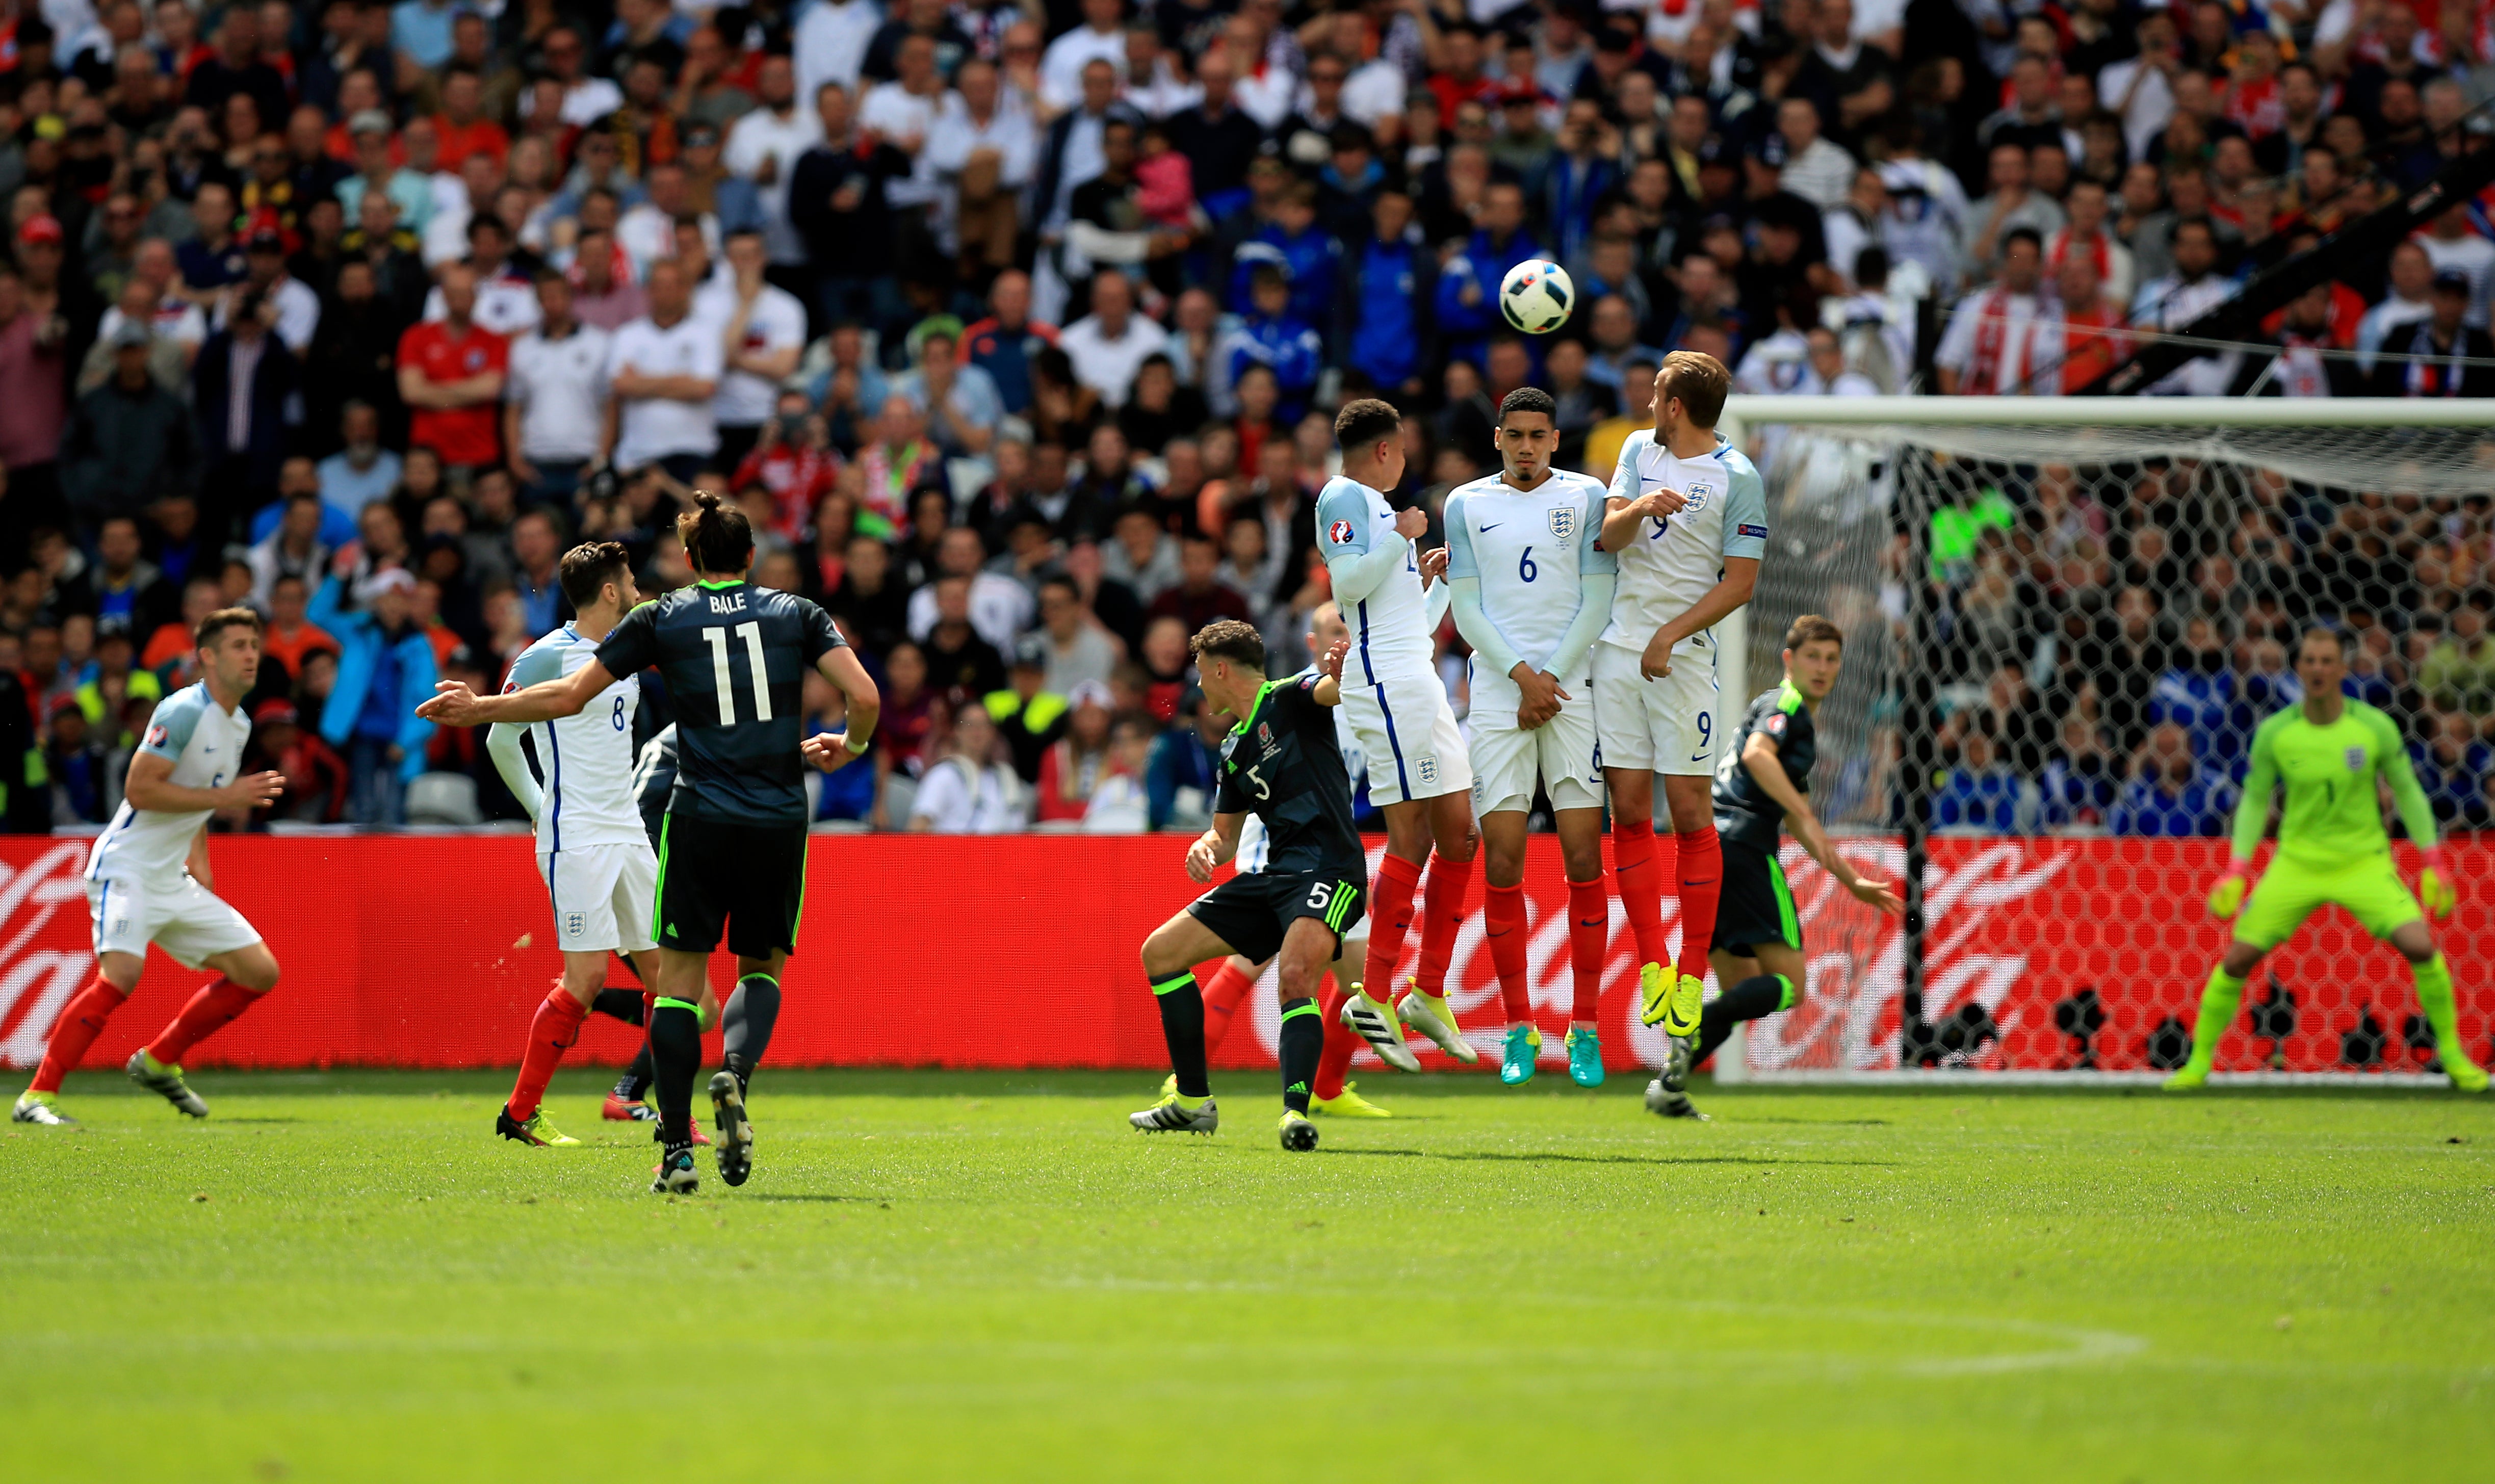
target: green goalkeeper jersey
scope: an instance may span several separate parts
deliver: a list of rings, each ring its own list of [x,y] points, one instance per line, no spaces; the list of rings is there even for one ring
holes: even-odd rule
[[[2278,832],[2280,859],[2329,870],[2387,851],[2388,840],[2382,817],[2378,780],[2386,778],[2410,837],[2421,847],[2432,847],[2436,837],[2432,812],[2415,777],[2395,723],[2383,711],[2351,698],[2338,719],[2327,727],[2312,724],[2300,704],[2269,717],[2255,733],[2249,771],[2233,824],[2233,849],[2238,858],[2250,858],[2264,832],[2273,789],[2283,782],[2286,801]]]

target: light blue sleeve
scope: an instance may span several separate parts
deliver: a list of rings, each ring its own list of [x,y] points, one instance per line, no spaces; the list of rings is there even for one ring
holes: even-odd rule
[[[177,761],[193,736],[209,704],[203,686],[195,685],[177,692],[160,702],[153,711],[150,725],[139,748],[139,752]]]
[[[1458,632],[1466,639],[1489,674],[1508,675],[1519,662],[1520,657],[1482,606],[1479,575],[1453,576],[1448,584]]]
[[[1320,501],[1317,520],[1320,550],[1325,557],[1337,601],[1353,604],[1365,601],[1408,560],[1410,542],[1400,536],[1391,541],[1371,541],[1374,521],[1359,486],[1346,479],[1332,486]]]
[[[1606,511],[1607,491],[1589,480],[1585,503],[1580,517],[1583,538],[1580,543],[1579,572],[1582,576],[1616,573],[1617,570],[1617,557],[1603,548],[1599,540],[1602,521]]]
[[[1634,433],[1625,440],[1607,492],[1607,498],[1632,502],[1640,496],[1639,481],[1636,467],[1636,456],[1641,446]]]
[[[1330,564],[1337,556],[1365,554],[1371,550],[1371,518],[1370,509],[1359,488],[1348,479],[1340,479],[1330,484],[1321,496],[1316,513],[1317,535],[1322,555]]]
[[[527,727],[518,724],[495,723],[487,730],[486,749],[499,774],[530,819],[534,821],[541,813],[542,793],[539,782],[529,767],[520,742]]]
[[[1444,509],[1443,517],[1449,560],[1446,575],[1451,580],[1479,577],[1477,559],[1471,544],[1469,524],[1466,518],[1468,496],[1460,490],[1451,494]]]
[[[1754,466],[1743,455],[1728,454],[1724,460],[1730,473],[1726,502],[1722,517],[1722,551],[1725,556],[1763,559],[1769,528],[1764,482]]]
[[[513,663],[503,689],[506,694],[562,677],[562,647],[542,640],[522,653]]]
[[[1443,579],[1431,584],[1424,598],[1423,626],[1426,632],[1434,634],[1447,615],[1452,598],[1452,583]]]

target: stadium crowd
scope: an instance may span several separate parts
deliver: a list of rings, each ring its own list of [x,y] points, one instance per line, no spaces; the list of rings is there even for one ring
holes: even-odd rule
[[[1710,351],[1756,391],[2054,391],[2222,299],[2252,274],[2486,142],[2469,112],[2495,51],[2486,7],[2381,0],[2201,4],[1494,0],[762,0],[233,2],[20,0],[0,7],[0,775],[8,828],[91,827],[108,817],[154,699],[189,680],[188,619],[240,602],[269,618],[253,747],[291,780],[278,820],[376,825],[517,816],[478,739],[413,717],[438,677],[498,688],[512,656],[568,613],[554,564],[580,538],[626,542],[649,591],[688,579],[670,517],[695,484],[730,489],[767,537],[754,578],[829,606],[886,695],[873,763],[822,780],[818,816],[896,829],[1150,828],[1201,819],[1221,727],[1189,686],[1185,636],[1216,616],[1254,620],[1291,669],[1328,585],[1314,555],[1313,498],[1332,457],[1326,407],[1367,389],[1413,408],[1407,500],[1426,506],[1493,466],[1492,410],[1528,380],[1558,399],[1563,463],[1607,476],[1666,349]],[[1968,624],[2005,627],[1952,748],[1946,803],[1973,824],[2211,829],[2226,749],[2283,682],[2265,603],[2292,616],[2322,553],[2401,589],[2363,636],[2367,682],[2418,697],[2451,819],[2480,821],[2494,656],[2485,634],[2484,516],[2295,502],[2195,560],[2156,542],[2163,487],[2099,507],[2044,479],[1992,497],[1944,584]],[[2473,206],[2442,217],[2365,280],[2327,283],[2273,318],[2277,353],[2210,357],[2173,374],[2165,391],[2485,395],[2495,241]],[[1492,298],[1508,265],[1544,255],[1570,269],[1581,307],[1548,341],[1505,334]],[[2178,789],[2129,808],[2134,757],[2177,756]],[[2091,696],[2040,673],[2096,648]],[[2079,783],[2090,748],[2125,761]]]

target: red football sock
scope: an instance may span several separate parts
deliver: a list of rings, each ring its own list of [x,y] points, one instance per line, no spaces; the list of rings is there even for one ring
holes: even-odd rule
[[[98,971],[61,1011],[30,1088],[40,1093],[57,1093],[67,1072],[75,1069],[94,1041],[99,1037],[111,1014],[124,1003],[127,997]]]
[[[1371,929],[1363,983],[1366,991],[1381,1004],[1392,1003],[1394,972],[1400,960],[1413,913],[1413,897],[1422,878],[1419,866],[1389,853],[1382,860],[1374,880],[1368,913]],[[1336,1022],[1331,1014],[1327,1018],[1330,1038]]]
[[[1362,1038],[1340,1023],[1340,1010],[1348,996],[1347,991],[1338,989],[1329,992],[1320,998],[1320,1012],[1324,1035],[1319,1061],[1310,1087],[1312,1098],[1318,1100],[1330,1100],[1341,1095],[1344,1079],[1355,1052],[1363,1043]]]
[[[1208,1054],[1218,1047],[1229,1027],[1233,1014],[1256,980],[1252,974],[1240,971],[1230,960],[1224,959],[1202,990],[1205,1044]]]
[[[147,1048],[147,1054],[161,1065],[176,1066],[197,1043],[218,1031],[244,1012],[261,996],[222,976],[200,990]]]
[[[1609,900],[1604,883],[1599,877],[1589,881],[1570,881],[1571,957],[1574,979],[1573,1022],[1590,1026],[1597,1021],[1602,974],[1608,950]]]
[[[1702,979],[1706,977],[1721,885],[1722,860],[1719,838],[1712,825],[1679,835],[1679,899],[1682,927],[1680,974]]]
[[[1457,936],[1466,914],[1466,902],[1479,858],[1479,851],[1462,861],[1452,861],[1441,853],[1433,857],[1425,893],[1421,946],[1415,978],[1418,991],[1432,997],[1441,997]]]
[[[1510,1026],[1526,1023],[1532,1018],[1526,948],[1528,926],[1522,885],[1488,885],[1485,898],[1486,936],[1499,982],[1506,1020]]]
[[[524,1122],[539,1110],[547,1085],[565,1051],[576,1042],[588,1009],[559,986],[544,998],[532,1020],[522,1063],[508,1106],[511,1117]]]
[[[1661,886],[1677,859],[1677,848],[1667,856],[1670,836],[1657,839],[1650,820],[1617,820],[1614,828],[1615,869],[1618,894],[1635,939],[1640,963],[1669,964],[1672,960],[1661,917]]]

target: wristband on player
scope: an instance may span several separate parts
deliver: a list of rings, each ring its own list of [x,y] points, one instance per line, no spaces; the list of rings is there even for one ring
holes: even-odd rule
[[[862,756],[872,745],[872,734],[862,742],[853,737],[845,736],[844,747],[850,756]]]

